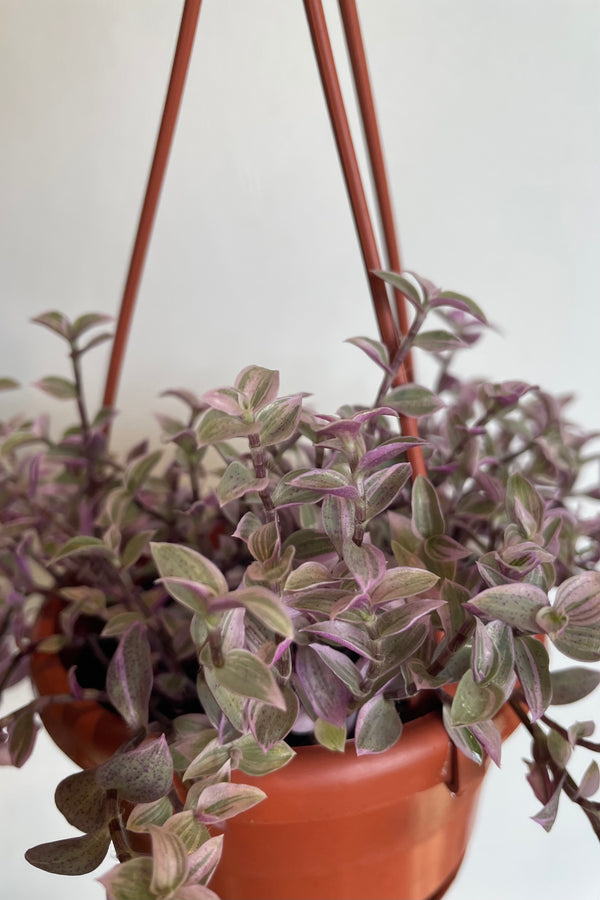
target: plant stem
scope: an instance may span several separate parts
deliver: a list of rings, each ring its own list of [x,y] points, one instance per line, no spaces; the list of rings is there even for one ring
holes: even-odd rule
[[[132,854],[125,838],[120,812],[118,800],[118,795],[116,790],[112,789],[107,792],[107,805],[109,816],[109,821],[108,825],[111,838],[117,857],[120,863],[125,862],[133,858]]]
[[[414,317],[409,330],[405,337],[401,341],[397,350],[390,362],[390,372],[386,373],[384,377],[375,401],[375,406],[380,406],[384,398],[391,388],[394,378],[410,352],[420,329],[427,314],[426,310],[418,310]]]
[[[80,418],[84,440],[87,446],[90,434],[90,425],[83,390],[80,360],[80,354],[76,346],[72,343],[70,356],[72,361],[73,372],[76,391],[76,400]]]

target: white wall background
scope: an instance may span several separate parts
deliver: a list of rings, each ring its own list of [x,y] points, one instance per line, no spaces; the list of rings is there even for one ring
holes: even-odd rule
[[[406,265],[446,286],[472,294],[502,330],[465,360],[465,367],[497,379],[519,377],[558,391],[577,392],[576,416],[590,426],[600,426],[598,395],[600,196],[600,5],[594,0],[419,0],[363,0],[360,8]],[[166,386],[184,385],[199,391],[228,382],[250,361],[281,369],[284,391],[311,390],[323,410],[371,397],[378,379],[358,352],[342,342],[349,336],[376,332],[300,0],[205,0],[185,98],[142,287],[119,402],[123,414],[116,437],[133,441],[151,426],[153,410],[169,408],[157,395]],[[163,0],[0,0],[0,371],[29,383],[45,374],[67,374],[54,337],[27,323],[30,316],[55,307],[73,316],[90,310],[116,312],[166,86],[182,4]],[[527,754],[527,738],[517,736],[507,745],[504,778],[493,772],[486,785],[476,836],[450,898],[526,898],[597,900],[600,852],[582,815],[568,809],[550,836],[529,820],[538,805],[525,784],[520,759]],[[101,898],[91,875],[81,883],[39,873],[21,859],[26,846],[69,833],[52,807],[53,785],[72,768],[46,741],[24,771],[0,771],[0,867],[5,897]],[[90,400],[97,402],[107,361],[102,349],[88,368]],[[62,422],[66,410],[28,387],[24,402],[31,411],[52,404]],[[0,398],[2,415],[23,405],[23,396]],[[579,718],[599,713],[597,701],[576,711]],[[337,6],[326,2],[333,29]],[[334,45],[344,50],[335,26]]]

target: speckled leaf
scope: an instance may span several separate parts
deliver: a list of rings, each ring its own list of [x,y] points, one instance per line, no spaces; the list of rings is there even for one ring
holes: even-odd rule
[[[557,589],[554,609],[558,612],[567,614],[570,623],[580,626],[592,626],[600,624],[600,572],[593,571],[580,574],[572,577],[563,582]]]
[[[544,713],[551,701],[552,692],[549,668],[549,660],[547,651],[541,642],[531,637],[516,637],[514,644],[517,674],[521,684],[530,712],[532,721],[536,721]]]
[[[351,694],[346,685],[336,677],[332,675],[332,670],[310,646],[300,645],[296,651],[296,674],[303,692],[319,717],[340,728],[344,724],[347,717]]]
[[[460,680],[453,701],[451,709],[451,723],[456,726],[469,725],[489,719],[498,712],[504,700],[504,692],[494,684],[485,686],[476,683],[471,672],[467,670]]]
[[[386,570],[386,560],[383,552],[372,544],[364,544],[359,546],[352,541],[347,541],[343,549],[343,558],[353,576],[362,591],[368,592],[380,581]]]
[[[122,799],[135,803],[147,803],[169,794],[172,785],[173,765],[165,737],[161,737],[126,753],[115,755],[95,771],[98,784],[106,790],[116,789]]]
[[[596,761],[592,761],[583,775],[576,796],[587,799],[593,796],[597,792],[600,787],[600,770]]]
[[[222,506],[252,491],[262,491],[268,486],[269,480],[267,477],[261,479],[257,479],[252,471],[248,467],[238,460],[233,460],[228,466],[223,475],[217,487],[217,495]]]
[[[237,417],[231,416],[216,409],[209,409],[203,416],[197,432],[198,444],[202,446],[229,440],[239,437],[245,437],[259,432],[259,426],[255,423],[246,423]]]
[[[537,613],[543,608],[550,605],[547,596],[539,587],[524,583],[500,585],[487,589],[477,595],[466,604],[468,608],[482,614],[490,620],[495,619],[499,620],[518,630],[533,633],[537,633],[539,629],[539,624],[536,619]]]
[[[429,590],[439,581],[439,577],[425,569],[401,566],[386,571],[381,581],[371,594],[372,604],[379,606],[403,598],[408,598]]]
[[[254,586],[246,588],[241,588],[231,594],[234,599],[268,628],[284,637],[293,638],[294,630],[292,622],[286,608],[278,596],[273,592],[261,586]]]
[[[398,463],[387,468],[376,471],[365,478],[363,487],[364,491],[366,510],[365,519],[370,520],[379,514],[390,506],[410,477],[412,469],[409,463]]]
[[[341,556],[344,543],[351,539],[354,533],[355,523],[355,505],[350,499],[329,495],[323,500],[322,511],[323,526],[325,531],[339,555]]]
[[[563,784],[566,776],[563,775],[554,790],[549,800],[544,806],[532,819],[539,824],[548,832],[552,829],[557,815],[559,802]]]
[[[286,737],[292,728],[297,717],[298,711],[298,700],[294,692],[286,685],[282,685],[281,690],[286,703],[286,710],[280,710],[259,701],[252,701],[250,710],[249,722],[252,733],[259,744],[266,749],[274,746]]]
[[[187,885],[204,884],[209,881],[217,866],[222,854],[224,835],[218,835],[205,841],[195,852],[191,853],[188,859],[188,874]]]
[[[422,475],[417,475],[413,485],[413,495],[412,499],[413,509],[413,523],[418,533],[424,538],[430,538],[444,533],[445,525],[443,516],[435,489],[429,480]]]
[[[218,783],[207,787],[200,796],[198,804],[197,813],[206,824],[213,824],[228,819],[256,805],[266,798],[265,792],[254,786],[230,783]]]
[[[260,442],[262,446],[270,446],[287,440],[293,436],[297,429],[302,409],[302,397],[298,395],[293,397],[278,399],[261,409],[257,416],[257,421],[260,425]]]
[[[430,390],[422,386],[413,384],[407,384],[393,390],[385,396],[384,402],[404,415],[417,418],[431,414],[444,406],[444,402]]]
[[[97,879],[105,887],[107,894],[107,900],[155,900],[155,895],[150,890],[150,883],[152,875],[152,860],[147,857],[138,857],[116,866]]]
[[[93,770],[85,770],[69,776],[60,782],[56,789],[54,797],[56,806],[71,825],[81,831],[90,832],[100,830],[107,820],[106,793],[98,784]]]
[[[362,678],[359,671],[356,666],[346,654],[336,649],[325,644],[320,644],[314,643],[309,645],[331,671],[342,681],[355,697],[360,697],[363,693],[361,685]]]
[[[137,804],[131,812],[127,820],[127,829],[136,832],[143,832],[148,831],[151,825],[156,825],[160,826],[165,824],[173,814],[173,808],[171,803],[167,797],[162,797],[159,799],[149,803]]]
[[[358,493],[355,487],[349,481],[347,476],[335,470],[311,469],[294,476],[289,480],[289,485],[296,488],[313,491],[319,496],[334,495],[354,499],[358,499]]]
[[[402,722],[392,699],[386,699],[381,695],[377,695],[361,707],[358,714],[355,731],[356,751],[358,755],[380,753],[384,752],[394,745],[400,737],[402,732]]]
[[[242,649],[234,649],[227,654],[224,665],[213,671],[214,675],[225,688],[244,697],[250,697],[261,700],[283,710],[286,706],[285,701],[270,669],[257,657]]]
[[[411,599],[403,605],[383,613],[377,620],[378,636],[385,637],[402,632],[412,627],[414,623],[424,618],[437,609],[445,605],[445,601],[439,599]]]
[[[106,856],[110,843],[108,828],[102,828],[97,831],[77,837],[60,840],[35,846],[25,853],[25,857],[30,864],[46,871],[64,875],[82,875],[91,872],[99,866]]]

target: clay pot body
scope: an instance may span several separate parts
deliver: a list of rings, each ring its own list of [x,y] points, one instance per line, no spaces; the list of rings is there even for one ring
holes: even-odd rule
[[[344,754],[330,752],[319,746],[298,747],[296,757],[280,771],[256,779],[236,771],[233,780],[258,786],[267,793],[266,801],[226,823],[223,859],[210,885],[224,900],[360,900],[423,900],[441,897],[458,871],[472,830],[479,793],[486,769],[453,750],[438,713],[431,713],[406,724],[400,741],[386,753],[358,757],[350,741]],[[50,704],[41,716],[53,741],[80,766],[89,767],[103,762],[129,735],[122,719],[91,701]],[[36,654],[32,661],[32,680],[40,694],[68,693],[67,673],[56,655]],[[39,620],[38,638],[54,633],[59,606],[50,603]],[[504,736],[514,729],[514,714],[504,708],[496,720]]]

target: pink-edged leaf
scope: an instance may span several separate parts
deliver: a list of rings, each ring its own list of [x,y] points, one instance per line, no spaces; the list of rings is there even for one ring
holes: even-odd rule
[[[332,576],[328,567],[316,561],[307,561],[291,572],[286,580],[284,588],[286,592],[294,592],[303,590],[328,584],[335,580]]]
[[[118,791],[121,798],[136,803],[148,803],[167,795],[172,787],[173,765],[165,736],[161,735],[159,739],[145,743],[131,751],[113,756],[96,770],[96,778],[99,785],[106,790],[114,789]]]
[[[483,324],[487,324],[487,320],[484,314],[478,305],[470,298],[464,295],[452,291],[444,290],[439,293],[436,297],[431,299],[430,304],[430,308],[448,307],[467,313],[478,321]]]
[[[539,624],[536,617],[538,612],[545,607],[549,607],[549,601],[545,592],[535,585],[523,583],[500,585],[484,590],[469,601],[466,607],[472,611],[483,614],[487,619],[501,621],[516,629],[536,634],[539,630]]]
[[[371,594],[372,605],[380,606],[397,600],[414,596],[429,590],[439,581],[439,576],[430,572],[425,569],[401,566],[386,570],[380,582]]]
[[[173,816],[173,807],[167,796],[159,799],[150,803],[136,804],[127,818],[127,829],[136,832],[144,832],[148,831],[151,825],[163,826]]]
[[[427,616],[437,609],[445,605],[445,601],[440,598],[437,599],[415,599],[409,600],[403,605],[385,612],[377,619],[378,636],[383,637],[400,633],[412,627],[414,623]]]
[[[210,589],[204,585],[188,579],[175,577],[164,577],[166,578],[157,579],[157,583],[163,584],[170,595],[192,611],[198,613],[202,616],[206,616],[211,606],[214,605],[208,602],[216,600]]]
[[[352,541],[347,541],[343,549],[343,558],[349,569],[362,591],[368,592],[380,582],[386,570],[386,560],[383,552],[370,543],[359,546]]]
[[[163,578],[170,577],[184,578],[198,583],[206,587],[214,595],[220,595],[228,593],[229,588],[224,575],[213,562],[196,551],[182,545],[152,542],[150,545],[152,554],[160,574]]]
[[[377,270],[374,274],[403,294],[408,301],[419,311],[424,311],[426,300],[426,295],[418,281],[414,281],[410,278],[391,271]]]
[[[455,540],[448,535],[443,534],[439,534],[428,538],[425,542],[425,549],[426,553],[431,559],[441,562],[453,561],[466,558],[471,555],[472,551]]]
[[[150,825],[149,830],[152,840],[152,875],[150,885],[150,889],[155,896],[174,897],[178,888],[185,882],[188,872],[188,858],[185,846],[179,837],[175,834],[155,825]]]
[[[207,786],[200,796],[196,813],[205,824],[214,824],[232,817],[256,805],[266,798],[265,792],[256,787],[248,785],[228,783],[220,783]]]
[[[554,604],[554,609],[561,614],[566,614],[570,623],[578,625],[596,625],[600,623],[600,572],[593,571],[580,574],[567,579],[558,587]]]
[[[400,738],[402,731],[402,722],[392,699],[386,699],[381,695],[377,695],[362,706],[359,710],[355,728],[356,751],[358,755],[381,753],[392,747]]]
[[[333,725],[339,727],[344,725],[347,717],[351,694],[347,687],[337,678],[332,676],[332,670],[310,646],[301,645],[296,648],[296,674],[301,687],[309,702],[319,717]]]
[[[48,311],[31,319],[31,323],[39,324],[64,338],[69,338],[71,334],[71,329],[70,322],[64,314],[56,311]]]
[[[57,874],[68,875],[80,875],[87,874],[97,868],[104,860],[110,844],[108,828],[102,828],[97,831],[77,837],[60,840],[35,846],[25,853],[25,857],[29,863],[40,869]]]
[[[296,475],[289,480],[289,486],[305,490],[314,491],[323,496],[332,495],[354,499],[358,498],[356,487],[349,482],[347,476],[335,470],[311,469]]]
[[[466,342],[453,333],[442,329],[433,330],[420,332],[415,338],[414,345],[428,352],[440,352],[462,348],[467,346]]]
[[[261,776],[277,770],[288,764],[297,753],[283,741],[268,749],[262,748],[251,734],[246,734],[234,741],[234,748],[242,755],[237,764],[239,769],[245,774],[252,776]]]
[[[309,645],[331,671],[342,681],[355,697],[359,697],[363,694],[362,685],[362,677],[356,666],[346,654],[336,649],[325,644],[320,644],[314,643]]]
[[[302,628],[302,633],[313,634],[357,652],[359,655],[371,660],[377,659],[377,652],[373,641],[363,628],[352,623],[339,620],[334,620],[312,624]]]
[[[387,440],[373,449],[366,452],[361,458],[357,467],[357,472],[361,472],[369,469],[375,468],[396,459],[403,454],[409,449],[416,446],[423,446],[426,442],[419,438],[403,437],[398,437]]]
[[[235,387],[246,396],[250,408],[255,411],[260,409],[275,399],[279,390],[279,372],[254,365],[245,368],[240,372],[235,381]]]
[[[355,525],[355,505],[351,500],[341,497],[328,495],[323,501],[322,512],[323,526],[327,535],[338,553],[341,557],[344,544],[353,537]]]
[[[187,885],[198,885],[207,883],[215,870],[220,860],[222,854],[224,835],[217,835],[205,841],[194,853],[190,854],[188,861],[189,868],[188,873]]]
[[[387,348],[382,342],[366,337],[357,337],[347,339],[346,342],[352,344],[360,349],[374,362],[387,373],[392,374],[389,364],[389,354]]]
[[[74,339],[79,337],[87,331],[99,326],[107,324],[113,321],[112,316],[98,313],[88,313],[80,316],[73,322],[71,329],[71,337]]]
[[[347,736],[347,728],[346,723],[338,726],[331,723],[320,718],[317,718],[314,724],[314,734],[315,738],[320,745],[333,752],[343,753],[345,751]]]
[[[213,409],[217,409],[229,415],[236,416],[241,416],[244,411],[244,398],[242,393],[234,388],[217,388],[204,393],[202,398],[205,403]]]
[[[453,743],[467,758],[471,759],[479,765],[482,765],[484,760],[484,753],[483,749],[471,730],[465,726],[456,726],[452,725],[450,707],[444,704],[442,712],[444,726],[449,736]]]
[[[487,754],[496,766],[500,767],[501,763],[502,743],[502,735],[492,719],[481,722],[473,723],[469,728],[473,736],[482,748]]]
[[[186,884],[178,889],[177,900],[219,900],[218,895],[205,885],[199,884]]]
[[[254,586],[246,588],[241,588],[229,595],[268,628],[284,637],[293,638],[294,634],[294,628],[288,612],[278,595],[268,589],[261,586]]]
[[[370,520],[388,508],[393,502],[410,477],[412,469],[410,463],[399,463],[375,472],[367,476],[364,480],[364,490],[366,510],[366,519]]]
[[[122,636],[108,667],[106,678],[106,689],[111,702],[132,730],[145,726],[148,722],[148,705],[153,683],[153,672],[150,648],[144,624],[134,622]]]
[[[536,822],[542,826],[548,833],[553,826],[556,819],[561,792],[566,775],[566,773],[555,786],[552,794],[549,800],[544,806],[536,815],[531,817]]]
[[[262,446],[269,446],[286,441],[294,435],[297,429],[302,409],[302,395],[298,395],[291,397],[278,399],[261,409],[257,416],[257,421],[260,425],[260,442]]]
[[[282,685],[281,690],[286,703],[286,710],[281,710],[257,701],[251,702],[250,706],[249,723],[253,736],[263,749],[271,749],[286,737],[292,728],[297,717],[299,708],[298,699],[293,691],[288,685]]]

